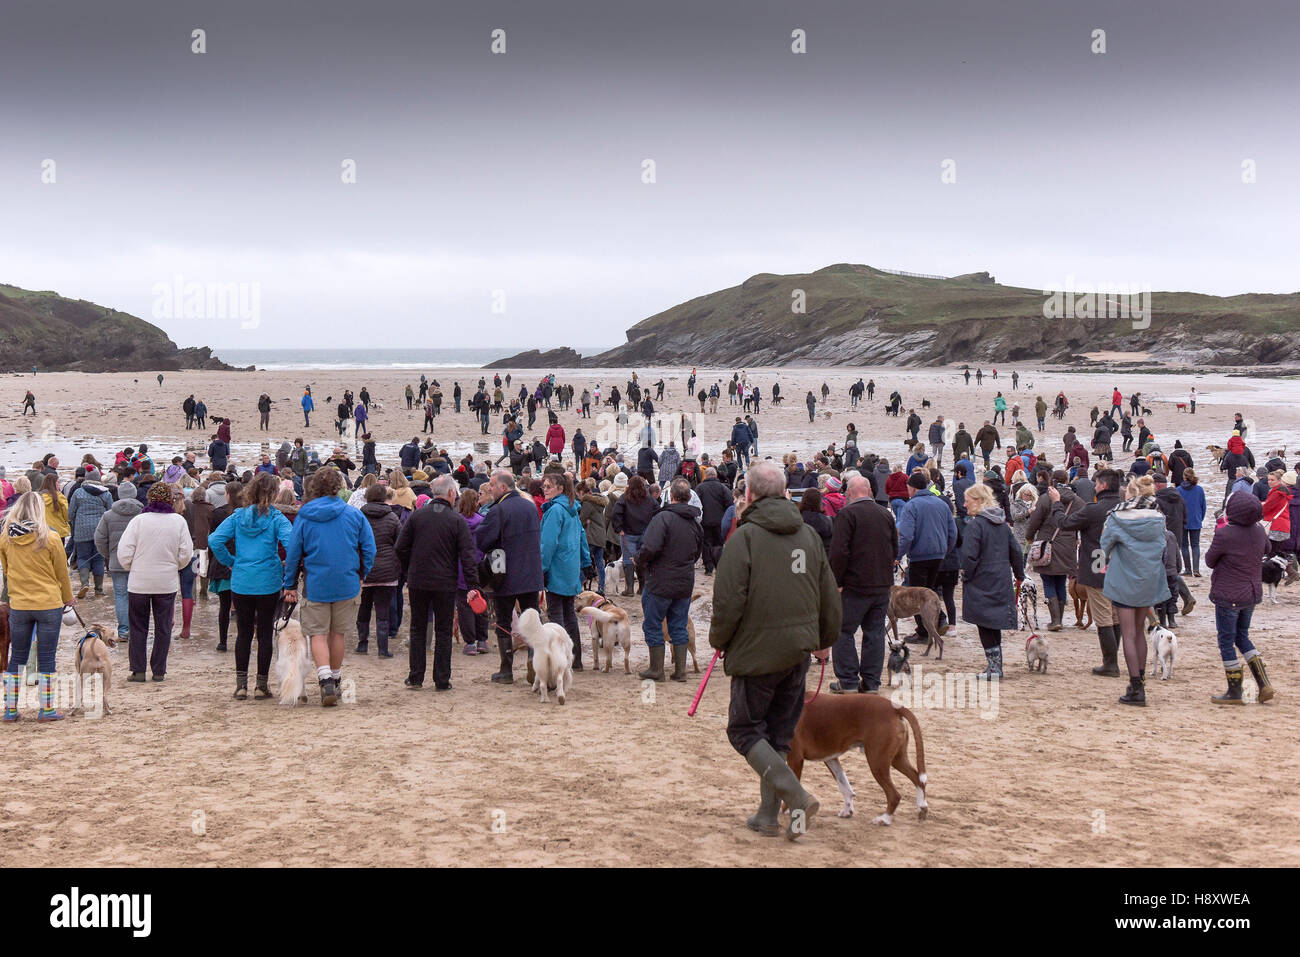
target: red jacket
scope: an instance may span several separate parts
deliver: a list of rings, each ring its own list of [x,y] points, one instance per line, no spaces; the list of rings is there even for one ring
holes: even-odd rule
[[[889,499],[909,499],[911,490],[908,481],[909,476],[902,472],[891,472],[887,478],[885,484],[886,494]]]
[[[1113,392],[1112,399],[1112,405],[1122,405],[1122,393],[1117,389]]]
[[[562,426],[557,422],[549,426],[546,436],[546,445],[549,452],[553,455],[562,455],[565,448],[566,440],[565,432]]]
[[[1283,485],[1270,490],[1269,494],[1263,505],[1262,517],[1265,522],[1270,522],[1269,530],[1275,532],[1290,533],[1291,525],[1289,512],[1291,496]]]

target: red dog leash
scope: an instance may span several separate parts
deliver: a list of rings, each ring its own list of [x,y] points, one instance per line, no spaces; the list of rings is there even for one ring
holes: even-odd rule
[[[705,689],[717,662],[722,654],[720,649],[715,651],[698,687],[687,713],[688,716],[694,716]]]
[[[816,700],[823,682],[826,664],[826,660],[822,658],[818,685],[813,697],[809,699],[809,703]]]

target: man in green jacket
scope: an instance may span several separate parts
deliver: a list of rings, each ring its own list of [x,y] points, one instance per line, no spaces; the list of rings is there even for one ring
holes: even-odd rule
[[[795,504],[785,497],[785,475],[777,464],[766,460],[751,467],[747,475],[746,495],[736,529],[724,548],[716,570],[710,644],[724,652],[724,671],[732,680],[727,734],[732,745],[760,776],[761,808],[746,822],[751,829],[770,837],[780,832],[778,815],[782,799],[792,809],[787,838],[798,838],[819,806],[787,765],[786,756],[804,704],[805,678],[811,653],[824,662],[841,629],[842,606],[830,564],[817,532],[803,522]]]

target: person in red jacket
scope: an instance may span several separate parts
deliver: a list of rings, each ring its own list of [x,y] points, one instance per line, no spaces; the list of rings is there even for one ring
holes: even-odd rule
[[[1262,509],[1262,519],[1267,525],[1270,555],[1285,554],[1288,541],[1291,536],[1290,506],[1292,494],[1291,489],[1283,482],[1284,470],[1279,469],[1269,472],[1267,477],[1269,492]]]
[[[1111,412],[1117,411],[1122,414],[1122,405],[1123,395],[1117,387],[1113,391]]]
[[[548,452],[557,458],[561,457],[566,446],[566,435],[556,416],[551,414],[551,423],[546,434],[546,444]]]
[[[897,465],[886,479],[885,486],[886,494],[889,500],[889,506],[897,518],[903,506],[910,497],[911,490],[908,484],[908,476],[901,465]]]

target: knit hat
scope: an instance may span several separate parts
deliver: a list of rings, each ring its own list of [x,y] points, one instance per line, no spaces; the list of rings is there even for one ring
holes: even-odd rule
[[[627,488],[628,480],[626,474],[620,471],[615,477],[613,481],[613,488],[620,490]]]
[[[118,487],[119,500],[130,500],[137,498],[137,490],[135,485],[130,482],[122,482]]]
[[[827,489],[833,492],[839,492],[842,487],[842,482],[837,478],[832,476],[827,479],[826,485]]]
[[[930,484],[930,479],[922,473],[918,472],[911,475],[908,480],[908,484],[911,488],[920,489],[926,489]]]
[[[101,479],[101,472],[92,466],[86,468],[85,475],[86,482],[99,482]]]
[[[415,499],[415,508],[419,509],[432,500],[430,496],[425,494],[422,494]]]
[[[983,477],[986,480],[991,479],[1000,478],[1000,474],[993,470],[989,470],[984,472]]]
[[[1157,471],[1153,471],[1153,478],[1155,485],[1167,485],[1168,480],[1164,473]]]
[[[1287,471],[1282,475],[1281,480],[1285,485],[1291,486],[1295,486],[1297,479],[1297,475],[1295,471]]]
[[[174,487],[169,483],[162,481],[156,481],[149,489],[147,496],[148,502],[168,502],[172,501],[174,491]]]

